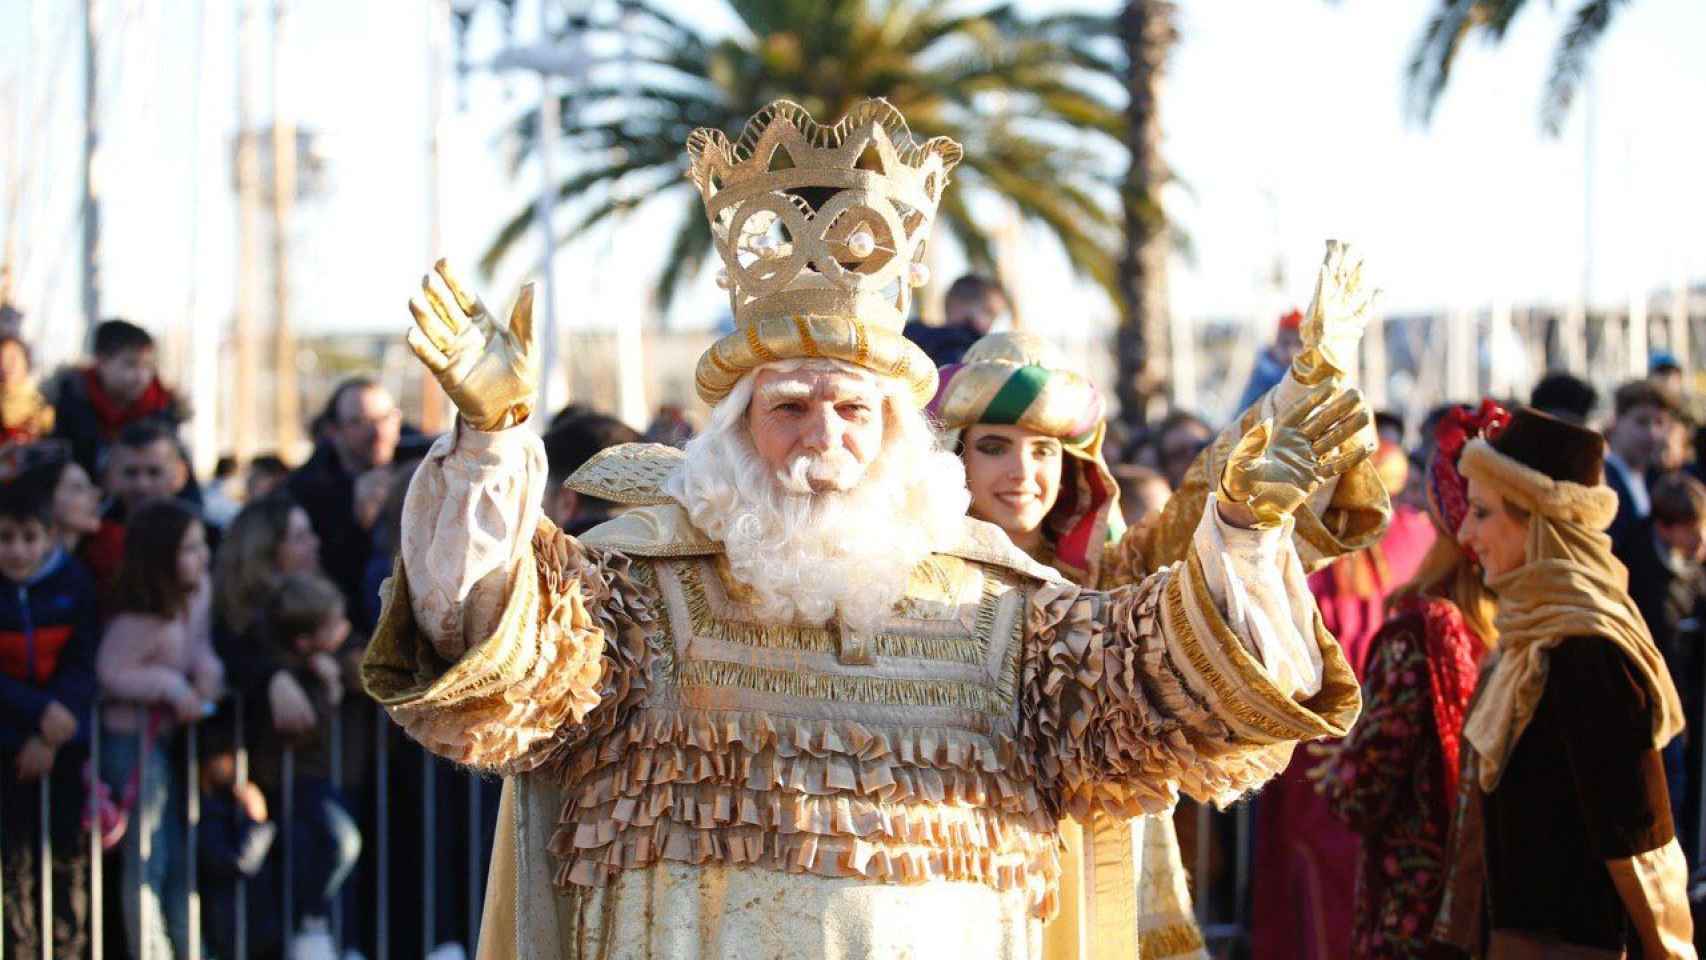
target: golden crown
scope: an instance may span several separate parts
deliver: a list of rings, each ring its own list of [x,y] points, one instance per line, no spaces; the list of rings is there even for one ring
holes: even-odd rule
[[[733,145],[719,130],[698,129],[689,137],[690,175],[702,194],[737,325],[768,317],[794,315],[851,315],[898,330],[905,324],[913,287],[928,281],[921,257],[949,172],[961,159],[960,145],[942,136],[917,145],[901,113],[885,100],[865,100],[833,126],[820,125],[797,103],[777,100],[751,118]]]

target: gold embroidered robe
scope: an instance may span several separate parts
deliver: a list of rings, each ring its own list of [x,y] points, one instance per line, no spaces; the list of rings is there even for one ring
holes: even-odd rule
[[[1022,556],[993,528],[968,519],[964,536],[919,567],[891,621],[867,637],[815,625],[756,623],[719,563],[720,551],[673,503],[638,508],[576,541],[553,529],[537,511],[545,471],[537,438],[520,429],[486,435],[462,428],[436,445],[408,494],[401,556],[363,672],[369,690],[422,745],[461,763],[510,775],[480,955],[588,958],[1038,956],[1041,921],[1055,909],[1060,818],[1100,808],[1134,816],[1171,807],[1179,791],[1224,803],[1258,786],[1286,763],[1294,740],[1343,734],[1360,706],[1355,680],[1315,613],[1286,531],[1234,531],[1205,510],[1188,560],[1111,594],[1079,589]]]
[[[1097,811],[1085,825],[1070,820],[1061,824],[1065,839],[1061,913],[1045,930],[1045,960],[1098,960],[1104,958],[1155,960],[1198,960],[1208,955],[1192,910],[1192,899],[1177,837],[1169,812],[1133,820]],[[1259,421],[1296,401],[1307,389],[1288,376],[1224,429],[1190,467],[1183,483],[1160,512],[1107,546],[1099,566],[1097,587],[1105,591],[1137,583],[1157,570],[1186,559],[1212,487],[1211,480],[1236,442]],[[1376,545],[1385,532],[1390,512],[1389,497],[1372,463],[1363,462],[1342,478],[1324,484],[1297,514],[1293,546],[1306,572],[1313,572],[1340,556]]]

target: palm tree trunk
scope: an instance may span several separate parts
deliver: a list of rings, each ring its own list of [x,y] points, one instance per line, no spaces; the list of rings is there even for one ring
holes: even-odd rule
[[[1127,140],[1130,160],[1123,188],[1125,243],[1119,275],[1121,317],[1116,337],[1118,380],[1116,390],[1123,418],[1135,424],[1144,423],[1150,401],[1165,382],[1168,339],[1168,311],[1166,277],[1168,245],[1166,223],[1158,195],[1167,175],[1160,151],[1159,91],[1167,57],[1178,37],[1174,24],[1176,6],[1169,0],[1133,0],[1125,5],[1119,19],[1120,37],[1127,53],[1128,71]]]

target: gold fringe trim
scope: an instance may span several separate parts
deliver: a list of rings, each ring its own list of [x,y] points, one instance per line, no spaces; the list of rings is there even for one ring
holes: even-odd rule
[[[794,672],[715,660],[692,660],[680,665],[677,676],[681,687],[732,687],[799,698],[857,704],[961,708],[996,717],[1005,716],[1010,706],[995,690],[973,684],[941,680],[930,681],[893,679],[867,676],[847,677]]]
[[[718,617],[711,609],[703,581],[704,565],[688,562],[680,567],[680,580],[694,635],[721,642],[770,649],[832,654],[839,652],[839,636],[824,626],[735,622]],[[984,594],[977,611],[977,635],[930,636],[886,631],[872,638],[878,656],[980,665],[987,659],[997,607],[1000,599],[995,579],[987,569],[984,573]]]
[[[1219,712],[1229,713],[1248,728],[1259,731],[1277,741],[1291,738],[1289,729],[1251,706],[1244,698],[1245,692],[1236,688],[1217,668],[1198,639],[1188,616],[1181,577],[1174,575],[1164,587],[1164,606],[1169,644],[1181,650],[1198,678],[1209,686]]]
[[[1199,930],[1192,924],[1176,924],[1157,928],[1140,931],[1138,956],[1147,960],[1163,960],[1170,957],[1188,954],[1204,949],[1205,943]]]

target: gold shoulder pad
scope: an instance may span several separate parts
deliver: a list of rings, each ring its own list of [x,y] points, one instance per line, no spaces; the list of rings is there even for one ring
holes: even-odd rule
[[[680,466],[685,456],[681,450],[666,445],[647,443],[630,443],[608,448],[599,452],[586,462],[565,481],[565,486],[577,493],[631,506],[651,506],[668,504],[674,502],[662,489],[664,480]]]

